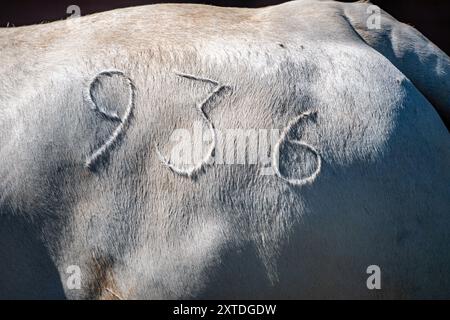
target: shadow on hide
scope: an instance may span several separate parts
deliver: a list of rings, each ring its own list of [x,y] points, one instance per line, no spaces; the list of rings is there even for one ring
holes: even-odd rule
[[[0,216],[0,299],[65,299],[65,295],[63,289],[60,277],[55,265],[51,259],[48,251],[42,242],[36,235],[34,228],[21,217],[2,213]]]

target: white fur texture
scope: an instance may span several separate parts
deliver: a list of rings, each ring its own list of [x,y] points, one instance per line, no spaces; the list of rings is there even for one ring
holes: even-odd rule
[[[199,163],[192,167],[187,169],[177,167],[170,163],[170,160],[166,159],[161,153],[156,142],[155,145],[156,151],[159,158],[162,163],[175,173],[184,176],[191,178],[195,178],[198,174],[202,172],[213,156],[216,147],[217,141],[216,132],[213,124],[206,113],[204,109],[210,102],[213,98],[226,88],[227,86],[219,84],[217,81],[188,74],[184,73],[175,72],[178,76],[193,80],[205,82],[210,83],[214,85],[213,89],[208,95],[197,107],[203,120],[207,123],[209,130],[211,135],[212,143],[207,152],[205,157]]]
[[[301,114],[289,122],[287,126],[282,133],[280,139],[276,145],[275,145],[272,157],[272,167],[276,175],[281,179],[293,185],[299,186],[311,183],[314,181],[320,172],[321,168],[321,158],[317,150],[312,146],[305,142],[290,139],[289,135],[294,126],[298,124],[302,120],[307,117],[311,116],[312,112],[308,111]],[[279,161],[280,157],[280,148],[283,143],[288,140],[293,143],[310,150],[315,156],[317,161],[316,169],[307,177],[299,179],[295,179],[287,177],[280,172],[280,165]]]
[[[359,299],[450,298],[450,137],[447,128],[450,106],[450,58],[419,33],[382,12],[380,31],[366,29],[368,3],[301,0],[259,9],[224,8],[199,5],[165,4],[122,9],[79,18],[76,23],[58,22],[26,27],[0,29],[0,225],[0,298],[140,299],[261,298],[352,298]],[[179,128],[190,128],[199,118],[209,130],[243,129],[286,130],[278,150],[282,159],[278,175],[261,175],[257,165],[210,165],[193,179],[180,178],[198,173],[206,159],[190,170],[174,167],[156,153],[155,144],[166,155],[170,133]],[[382,290],[367,290],[367,266],[378,265],[382,273]],[[81,290],[69,290],[67,267],[79,265],[83,276]],[[232,88],[230,95],[214,98],[213,109],[206,106],[224,83]],[[93,93],[89,92],[92,80],[100,79]],[[115,70],[118,74],[110,78],[102,70]],[[87,170],[86,166],[101,164],[97,170]],[[317,117],[307,116],[307,111],[317,111]],[[298,135],[286,132],[298,126]],[[173,70],[188,72],[174,76]]]
[[[93,110],[101,114],[112,121],[120,122],[118,126],[107,140],[86,159],[85,166],[91,169],[95,164],[117,141],[120,135],[124,133],[124,129],[132,113],[135,103],[136,89],[131,79],[125,75],[122,71],[116,70],[106,70],[108,71],[103,71],[96,75],[89,85],[88,92],[86,95],[86,99]],[[94,99],[92,90],[94,84],[99,82],[102,77],[110,77],[115,75],[119,75],[125,78],[129,87],[129,100],[123,118],[119,117],[116,112],[112,112],[104,109],[98,106]]]

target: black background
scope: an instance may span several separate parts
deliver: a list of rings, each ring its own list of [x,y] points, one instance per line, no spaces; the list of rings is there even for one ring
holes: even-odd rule
[[[0,3],[0,26],[5,26],[9,23],[10,25],[19,26],[63,19],[67,17],[66,10],[68,6],[73,4],[78,5],[81,9],[81,15],[86,15],[91,13],[104,11],[124,7],[164,2],[191,2],[224,6],[247,7],[258,7],[280,3],[286,1],[274,0],[253,0],[249,1],[231,0],[190,1],[188,0],[159,1],[139,0],[93,0],[89,1],[85,0],[15,0],[7,2]],[[372,3],[378,5],[383,9],[401,21],[412,25],[420,31],[448,54],[450,53],[450,0],[372,0]]]

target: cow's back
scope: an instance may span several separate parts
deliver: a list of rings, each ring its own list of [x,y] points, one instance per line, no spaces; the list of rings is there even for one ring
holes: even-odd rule
[[[134,8],[95,15],[79,20],[13,30],[7,44],[18,43],[0,51],[12,64],[2,65],[2,101],[1,140],[2,214],[6,212],[33,217],[42,233],[41,238],[65,282],[67,265],[81,266],[87,285],[80,291],[64,289],[69,297],[109,297],[105,287],[127,298],[202,298],[431,297],[444,297],[450,284],[445,271],[449,263],[449,158],[450,144],[445,126],[432,106],[396,67],[361,40],[342,16],[338,4],[298,2],[277,7],[253,10],[167,5]],[[203,164],[212,142],[204,142],[202,155],[195,164],[202,168],[192,176],[174,161],[171,169],[160,155],[169,157],[171,151],[170,136],[178,128],[192,133],[198,121],[207,131],[222,132],[232,129],[261,130],[285,132],[297,118],[291,132],[296,143],[277,138],[268,164]],[[91,100],[115,109],[122,120],[131,104],[132,115],[117,140],[107,149],[93,169],[85,165],[113,134],[119,123],[98,115]],[[366,289],[367,266],[379,264],[383,273],[383,290],[375,293]],[[114,84],[91,87],[97,76],[110,72],[121,78]],[[212,101],[203,102],[215,88],[223,86]],[[280,159],[274,160],[274,148],[278,148]],[[204,114],[197,109],[204,102]]]

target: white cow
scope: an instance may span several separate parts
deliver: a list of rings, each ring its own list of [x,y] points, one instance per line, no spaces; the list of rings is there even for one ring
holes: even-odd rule
[[[199,5],[164,4],[124,9],[48,24],[0,30],[0,297],[9,298],[245,298],[450,298],[450,138],[445,125],[450,121],[450,59],[417,31],[384,13],[377,17],[368,4],[302,0],[260,9],[223,8]],[[230,129],[280,130],[269,156],[272,174],[261,174],[261,164],[211,164],[218,150],[218,132]],[[171,155],[171,135],[178,129],[190,129],[199,121],[210,135],[191,167],[179,164]]]

